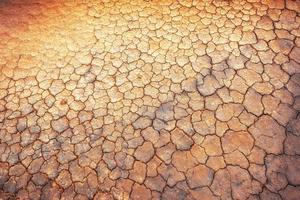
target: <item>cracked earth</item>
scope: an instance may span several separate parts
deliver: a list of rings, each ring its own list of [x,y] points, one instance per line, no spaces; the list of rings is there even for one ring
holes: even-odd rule
[[[286,0],[234,0],[156,1],[127,0],[113,1],[19,1],[0,1],[0,199],[112,199],[221,200],[235,199],[240,200],[300,200],[300,62],[300,1]]]

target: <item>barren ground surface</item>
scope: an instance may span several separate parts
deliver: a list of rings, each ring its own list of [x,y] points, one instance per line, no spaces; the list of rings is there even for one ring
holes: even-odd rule
[[[0,1],[0,199],[110,199],[221,200],[235,199],[240,200],[300,200],[300,59],[300,1],[266,0],[235,0],[231,1],[217,0],[174,1],[170,0],[70,1]]]

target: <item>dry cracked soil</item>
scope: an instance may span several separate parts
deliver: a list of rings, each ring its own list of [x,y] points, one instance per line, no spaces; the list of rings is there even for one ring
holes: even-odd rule
[[[300,0],[177,0],[98,0],[48,0],[2,0],[0,4],[0,199],[35,199],[50,200],[54,199],[137,200],[159,199],[168,200],[260,200],[300,200]]]

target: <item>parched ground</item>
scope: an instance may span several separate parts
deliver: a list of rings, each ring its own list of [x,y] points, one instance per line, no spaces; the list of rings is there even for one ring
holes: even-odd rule
[[[111,0],[99,1],[93,0],[71,1],[3,0],[0,4],[0,199],[111,199],[220,200],[234,199],[239,200],[300,200],[300,1],[286,0],[197,0],[193,1],[157,0]]]

